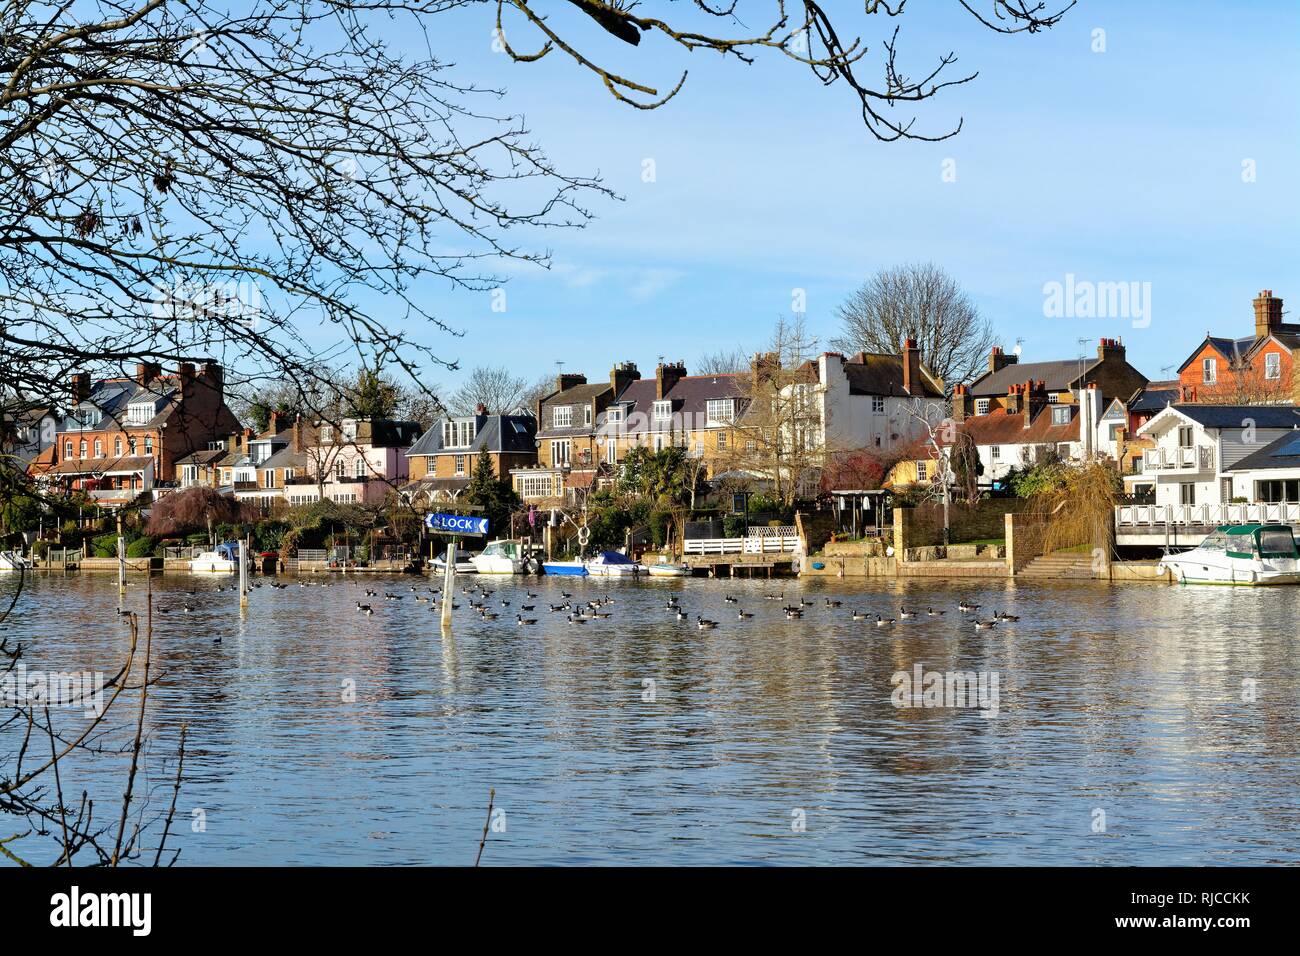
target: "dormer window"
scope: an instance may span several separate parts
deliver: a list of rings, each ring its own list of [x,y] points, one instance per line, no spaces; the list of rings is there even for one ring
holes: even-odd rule
[[[472,418],[446,421],[442,423],[442,443],[444,448],[461,448],[470,446],[476,438],[476,420]]]
[[[332,444],[333,440],[333,426],[327,424],[321,426],[320,433],[320,440],[321,444]]]
[[[671,400],[659,400],[654,403],[652,413],[653,420],[657,422],[668,421],[672,418],[672,404]]]
[[[80,428],[84,429],[96,427],[99,423],[101,419],[101,414],[98,408],[84,404],[73,411],[72,416]]]
[[[127,425],[141,425],[146,424],[154,417],[156,410],[155,406],[153,402],[135,402],[128,406]]]
[[[350,442],[355,441],[357,434],[357,425],[356,421],[350,420],[345,420],[341,426],[341,430],[342,440]]]
[[[573,406],[558,406],[553,409],[552,414],[552,426],[557,428],[570,427],[572,423],[573,413]]]
[[[716,399],[708,400],[706,406],[707,423],[711,425],[732,423],[734,419],[734,399]]]
[[[611,406],[607,411],[607,421],[611,423],[623,422],[623,410],[622,406]]]
[[[1071,419],[1071,407],[1067,405],[1063,405],[1051,408],[1053,426],[1054,425],[1068,424]]]

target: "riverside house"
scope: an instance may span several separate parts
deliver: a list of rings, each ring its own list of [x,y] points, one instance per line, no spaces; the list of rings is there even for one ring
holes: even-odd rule
[[[1300,324],[1283,322],[1283,299],[1264,289],[1253,301],[1254,317],[1254,334],[1242,337],[1225,337],[1208,334],[1178,370],[1183,401],[1219,404],[1261,404],[1294,403],[1300,396],[1300,386],[1295,377],[1295,355],[1300,346]]]
[[[513,487],[522,500],[534,504],[553,505],[573,500],[575,495],[588,491],[612,474],[602,436],[598,436],[598,423],[617,396],[641,376],[634,362],[623,362],[612,368],[608,381],[588,383],[585,375],[565,372],[557,377],[556,390],[538,401],[536,442],[537,460],[535,465],[512,468],[511,473]]]
[[[1248,486],[1253,476],[1238,481],[1236,470],[1244,460],[1249,472],[1258,468],[1262,462],[1256,455],[1300,427],[1300,410],[1288,405],[1215,405],[1204,403],[1181,403],[1168,406],[1143,425],[1138,434],[1151,438],[1155,446],[1145,452],[1143,472],[1154,483],[1154,504],[1162,506],[1227,504],[1235,498],[1250,500],[1255,489]]]
[[[182,363],[173,374],[164,375],[156,363],[138,363],[134,377],[106,379],[92,384],[87,373],[75,373],[70,381],[71,409],[58,426],[51,454],[36,458],[29,471],[45,484],[68,491],[81,490],[106,507],[123,505],[158,486],[170,489],[177,484],[176,463],[197,451],[211,449],[240,425],[224,400],[224,373],[216,362],[206,362],[197,370],[192,363]]]
[[[436,423],[407,451],[409,483],[401,490],[405,500],[417,505],[455,500],[468,485],[482,450],[487,450],[495,472],[498,476],[510,475],[514,469],[531,467],[537,463],[536,419],[530,414],[488,415],[483,405],[479,405],[474,415],[453,417]]]

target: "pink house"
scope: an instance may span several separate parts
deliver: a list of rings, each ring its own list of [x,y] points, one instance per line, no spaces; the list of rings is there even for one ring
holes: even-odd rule
[[[320,487],[325,497],[340,503],[381,504],[389,492],[405,484],[408,478],[408,460],[405,453],[420,435],[421,429],[417,422],[382,419],[349,419],[333,424],[317,422],[316,439],[305,451],[309,474],[323,476],[325,480]],[[309,490],[314,495],[318,488],[314,483]],[[299,485],[299,494],[309,489]]]

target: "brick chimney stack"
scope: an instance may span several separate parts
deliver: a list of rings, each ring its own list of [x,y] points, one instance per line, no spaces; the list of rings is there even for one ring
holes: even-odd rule
[[[1005,409],[1007,414],[1014,415],[1018,414],[1022,411],[1023,403],[1023,398],[1021,392],[1022,386],[1013,384],[1008,386],[1007,396],[1005,402]]]
[[[623,392],[632,381],[639,380],[641,376],[635,362],[625,361],[614,366],[611,371],[610,380],[615,399]]]
[[[1126,355],[1126,350],[1120,339],[1102,338],[1099,342],[1097,355],[1099,360],[1105,360],[1112,357],[1118,360],[1124,360]]]
[[[1035,417],[1048,405],[1047,392],[1044,380],[1040,379],[1036,382],[1029,380],[1022,386],[1024,393],[1024,425],[1025,429],[1030,428]]]
[[[971,415],[973,402],[967,385],[959,384],[954,387],[952,417],[954,421],[961,422]]]
[[[903,344],[902,357],[903,390],[909,395],[915,394],[921,389],[920,350],[915,339],[908,337]]]
[[[585,374],[577,373],[562,373],[557,376],[556,385],[556,391],[563,392],[581,385],[585,385],[587,381]]]
[[[292,427],[291,448],[293,455],[302,454],[304,450],[303,431],[303,427],[300,414],[295,416],[294,423]]]
[[[1256,339],[1268,337],[1282,324],[1282,314],[1283,300],[1273,295],[1272,290],[1263,290],[1253,301],[1255,321],[1255,335]]]
[[[279,433],[280,429],[279,424],[279,420],[280,416],[278,412],[273,410],[269,413],[268,430],[271,435],[275,435]]]
[[[1007,355],[1000,346],[993,346],[989,358],[988,369],[990,373],[994,373],[1009,365],[1018,364],[1018,356],[1013,354]]]
[[[683,362],[668,364],[659,364],[656,369],[656,400],[663,400],[679,380],[686,375],[686,369]]]
[[[90,394],[90,377],[88,373],[74,373],[70,378],[70,392],[72,404],[76,405],[88,399]]]

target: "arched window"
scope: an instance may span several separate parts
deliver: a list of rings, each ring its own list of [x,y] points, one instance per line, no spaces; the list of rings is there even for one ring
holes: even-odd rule
[[[340,479],[346,477],[346,462],[340,458],[341,459],[336,460],[335,471],[336,477]]]
[[[366,466],[366,462],[364,458],[356,458],[354,468],[356,478],[365,478],[367,471]]]

